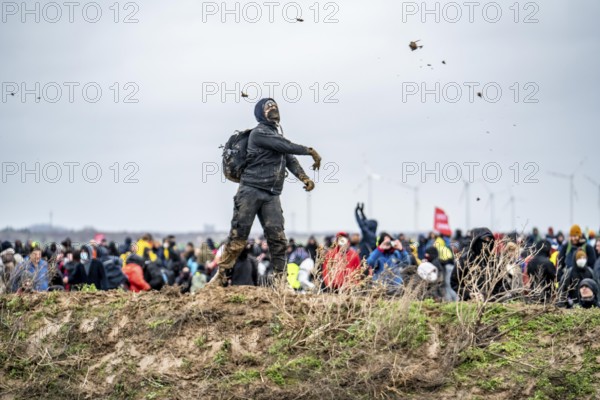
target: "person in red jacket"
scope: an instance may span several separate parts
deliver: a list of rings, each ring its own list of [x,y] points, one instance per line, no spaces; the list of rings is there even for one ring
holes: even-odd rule
[[[335,290],[344,289],[357,284],[360,280],[360,259],[357,252],[350,247],[349,237],[347,233],[343,232],[339,232],[336,236],[336,241],[334,247],[329,250],[325,256],[322,269],[323,280],[325,285],[328,289]]]
[[[122,271],[127,277],[129,281],[129,288],[131,292],[149,291],[151,287],[144,279],[144,275],[143,271],[142,266],[145,261],[141,257],[134,255],[127,258],[125,265],[122,269]]]

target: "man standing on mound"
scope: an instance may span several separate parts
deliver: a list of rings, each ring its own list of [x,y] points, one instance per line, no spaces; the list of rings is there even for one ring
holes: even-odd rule
[[[321,158],[314,149],[293,143],[280,134],[280,116],[277,103],[271,98],[259,100],[255,107],[254,113],[259,125],[251,131],[248,141],[246,165],[242,173],[238,190],[234,198],[234,209],[229,236],[218,263],[219,271],[212,282],[225,286],[227,282],[227,274],[233,267],[240,253],[244,250],[254,220],[257,215],[262,226],[271,254],[271,260],[276,277],[283,275],[286,263],[286,253],[287,241],[284,231],[284,221],[280,198],[285,178],[287,174],[286,169],[293,173],[305,185],[304,189],[310,193],[316,185],[306,174],[294,155],[311,155],[314,161],[312,170],[319,170]]]

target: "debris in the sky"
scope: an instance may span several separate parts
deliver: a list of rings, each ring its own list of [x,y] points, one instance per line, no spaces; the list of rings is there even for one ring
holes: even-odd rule
[[[486,131],[486,134],[490,134],[490,131]]]
[[[428,68],[429,67],[433,66],[431,64],[427,64]]]
[[[296,18],[296,21],[299,22],[304,22],[304,19],[300,18]]]
[[[446,65],[446,61],[444,60],[442,60],[442,64]]]
[[[418,49],[422,49],[424,47],[421,45],[417,45],[417,41],[418,42],[421,40],[417,40],[415,41],[411,41],[409,45],[409,46],[412,52]]]
[[[37,100],[41,100],[41,97],[37,97]]]
[[[479,202],[481,200],[478,196],[476,200],[477,201]]]
[[[247,94],[242,91],[241,93],[241,97],[243,98],[247,98],[249,97],[248,94]]]
[[[14,97],[15,95],[14,91],[13,93],[10,93],[10,95]]]
[[[482,98],[483,96],[481,92],[478,92],[477,95],[478,97]]]

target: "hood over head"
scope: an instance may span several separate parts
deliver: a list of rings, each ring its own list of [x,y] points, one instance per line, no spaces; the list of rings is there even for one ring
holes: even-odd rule
[[[598,296],[599,288],[597,283],[592,279],[586,278],[588,279],[584,279],[579,283],[577,292],[580,305],[585,308],[589,308],[598,303]],[[580,290],[583,287],[587,287],[591,290],[593,294],[593,298],[582,298]]]
[[[126,264],[134,264],[138,265],[143,268],[145,267],[145,260],[141,257],[135,254],[131,254],[126,260]]]
[[[378,223],[376,220],[372,219],[368,220],[367,219],[366,224],[367,226],[370,231],[375,232],[377,231]]]
[[[548,240],[544,240],[537,243],[536,242],[535,248],[535,252],[536,252],[538,256],[546,257],[550,257],[550,254],[552,246],[550,242]]]
[[[435,260],[439,257],[439,253],[436,247],[434,246],[429,246],[425,251],[426,258],[430,261],[430,262]],[[429,257],[426,256],[429,255]]]
[[[255,106],[254,113],[256,120],[260,123],[274,125],[274,122],[267,119],[265,115],[265,110],[266,106],[272,102],[276,103],[277,104],[274,99],[270,98],[262,98]]]
[[[477,257],[481,256],[483,251],[484,247],[488,246],[493,246],[495,240],[493,234],[490,229],[486,228],[476,228],[472,230],[471,238],[471,242],[469,248],[469,258],[472,260]]]

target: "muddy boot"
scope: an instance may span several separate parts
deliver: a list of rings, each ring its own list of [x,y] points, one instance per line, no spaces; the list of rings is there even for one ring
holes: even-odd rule
[[[208,287],[227,287],[229,283],[229,280],[227,276],[226,271],[222,271],[219,267],[219,269],[217,272],[213,277],[206,285]]]

